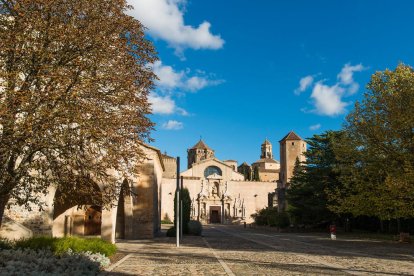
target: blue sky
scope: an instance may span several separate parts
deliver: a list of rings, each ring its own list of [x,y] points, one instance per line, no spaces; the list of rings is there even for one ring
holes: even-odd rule
[[[414,23],[412,16],[414,1],[345,1],[201,0],[128,0],[136,8],[129,13],[137,18],[148,28],[147,35],[154,43],[159,54],[160,61],[152,65],[160,79],[150,97],[154,113],[150,118],[157,124],[152,136],[155,140],[153,145],[173,156],[180,156],[183,160],[182,166],[186,166],[186,150],[197,142],[201,136],[206,143],[216,151],[216,157],[223,160],[228,159],[251,163],[259,158],[261,144],[266,137],[272,142],[275,159],[279,160],[279,140],[292,129],[303,138],[331,129],[340,129],[346,115],[361,96],[370,77],[376,71],[395,68],[399,61],[414,66]]]

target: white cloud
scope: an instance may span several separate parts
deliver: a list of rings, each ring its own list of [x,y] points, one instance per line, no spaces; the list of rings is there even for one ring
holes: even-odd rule
[[[314,78],[311,74],[300,79],[299,86],[294,92],[297,96],[298,95],[308,89],[313,84]]]
[[[190,115],[185,109],[178,107],[177,106],[175,102],[169,95],[165,96],[161,96],[153,92],[148,96],[148,99],[151,105],[152,111],[153,114],[168,115],[174,114],[176,113],[183,116],[190,116]]]
[[[162,114],[166,115],[169,114],[173,114],[176,110],[176,105],[174,100],[173,100],[168,96],[163,97],[158,95],[154,93],[151,93],[148,98],[148,99],[151,104],[152,112],[155,114]]]
[[[308,128],[312,131],[317,130],[321,128],[321,124],[314,124],[316,125],[312,125]]]
[[[169,120],[169,121],[162,124],[162,128],[168,130],[179,130],[183,128],[183,123],[175,120]]]
[[[360,64],[353,66],[348,63],[349,64],[345,64],[341,71],[337,76],[341,83],[345,85],[350,85],[355,83],[353,79],[353,73],[355,72],[359,72],[365,69],[366,68],[361,65],[363,64]]]
[[[148,29],[149,34],[155,38],[158,38],[166,41],[171,47],[175,48],[177,52],[182,52],[184,48],[201,49],[218,49],[223,47],[224,41],[219,35],[212,34],[210,30],[211,24],[206,21],[203,22],[197,27],[186,25],[184,21],[184,13],[187,0],[128,0],[128,3],[135,8],[128,13],[143,23]]]
[[[177,71],[172,67],[167,65],[163,65],[161,61],[156,61],[152,66],[154,72],[158,77],[159,79],[156,83],[159,89],[166,91],[170,91],[176,89],[193,92],[200,90],[208,86],[212,86],[217,85],[223,82],[222,80],[212,80],[202,71],[196,69],[197,75],[193,76],[190,76],[191,70],[187,69],[186,71]]]
[[[346,90],[337,84],[331,86],[325,85],[321,82],[317,82],[313,88],[312,92],[311,97],[314,101],[315,108],[315,112],[321,115],[335,116],[343,113],[346,111],[345,107],[349,104],[342,101],[342,97],[345,91]]]
[[[294,91],[297,95],[313,85],[311,96],[314,106],[313,112],[321,115],[334,116],[345,113],[346,111],[346,107],[351,103],[344,100],[345,97],[355,94],[359,89],[359,84],[355,82],[353,77],[354,73],[362,71],[366,69],[362,64],[354,65],[347,63],[343,67],[337,77],[337,82],[331,86],[325,84],[324,80],[314,83],[314,78],[311,76],[307,76],[301,79],[299,88]]]
[[[171,66],[163,65],[161,61],[157,61],[152,65],[153,71],[157,76],[158,80],[156,81],[159,86],[166,89],[171,89],[175,88],[179,86],[184,75],[184,72],[176,72]]]

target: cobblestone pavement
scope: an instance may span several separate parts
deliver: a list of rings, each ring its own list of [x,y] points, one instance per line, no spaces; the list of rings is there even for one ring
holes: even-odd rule
[[[204,237],[189,237],[185,236],[181,247],[176,248],[174,238],[161,237],[153,240],[137,241],[125,241],[118,244],[119,251],[128,255],[111,267],[103,274],[110,275],[414,275],[414,246],[409,244],[402,244],[391,242],[382,242],[339,238],[335,241],[330,240],[328,235],[280,233],[270,233],[255,229],[245,229],[239,226],[218,226],[206,226],[203,233]]]

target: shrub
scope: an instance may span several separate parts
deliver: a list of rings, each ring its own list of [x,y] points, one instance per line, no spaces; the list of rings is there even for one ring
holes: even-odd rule
[[[173,223],[170,218],[168,214],[166,213],[164,217],[161,221],[161,224],[171,224]]]
[[[110,259],[104,255],[100,253],[93,253],[89,251],[85,252],[77,253],[75,253],[70,249],[65,253],[71,256],[80,255],[82,255],[86,257],[91,261],[97,263],[99,263],[102,268],[109,266],[110,262]]]
[[[170,227],[167,231],[166,236],[169,237],[176,237],[176,230],[174,226]]]
[[[263,225],[276,226],[276,218],[278,214],[278,212],[277,208],[272,207],[268,207],[260,210],[256,213],[252,215],[252,217],[257,225]]]
[[[110,243],[99,238],[92,238],[88,239],[76,237],[55,238],[49,237],[34,237],[24,240],[16,241],[15,248],[28,248],[36,250],[43,249],[49,249],[56,254],[62,254],[71,250],[76,253],[85,252],[95,253],[99,253],[108,257],[112,255],[116,252],[116,246]]]
[[[193,235],[200,236],[202,233],[202,224],[198,221],[194,220],[190,220],[188,223],[188,234]]]
[[[263,225],[274,226],[282,228],[287,228],[290,224],[289,215],[285,212],[283,212],[279,213],[277,209],[278,208],[268,207],[258,211],[258,212],[252,215],[252,217],[257,225]]]
[[[283,213],[278,213],[276,217],[276,222],[275,224],[276,226],[281,228],[285,228],[289,227],[290,223],[289,217],[287,213],[285,212],[281,212]]]
[[[55,255],[52,251],[44,249],[36,250],[24,248],[13,250],[0,250],[0,274],[3,275],[97,275],[100,269],[100,265],[99,262],[92,259],[88,255],[82,254],[67,253],[60,255]]]
[[[11,249],[12,247],[12,245],[10,241],[2,239],[0,239],[0,249]]]

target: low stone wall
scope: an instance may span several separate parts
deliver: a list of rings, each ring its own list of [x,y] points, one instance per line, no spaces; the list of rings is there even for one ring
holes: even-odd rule
[[[13,202],[9,202],[9,208],[5,209],[3,220],[9,220],[14,221],[22,225],[32,231],[33,235],[52,235],[52,225],[53,221],[48,211],[48,208],[45,208],[46,210],[39,211],[39,206],[35,205],[34,204],[30,205],[31,211],[24,207],[18,205]]]

